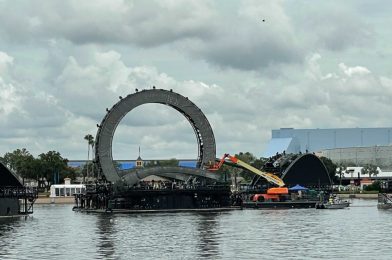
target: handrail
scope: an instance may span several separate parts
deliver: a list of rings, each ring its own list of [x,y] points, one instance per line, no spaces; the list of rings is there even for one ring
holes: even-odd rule
[[[30,198],[34,199],[38,197],[38,191],[36,188],[32,187],[27,187],[7,186],[2,186],[4,187],[0,187],[0,197],[5,198],[19,198],[17,199],[26,198]]]
[[[383,197],[383,201],[381,202],[385,203],[389,201],[391,204],[392,202],[392,198],[388,197],[386,193],[379,193],[378,196],[379,196],[378,198],[378,202],[380,202],[380,196]]]

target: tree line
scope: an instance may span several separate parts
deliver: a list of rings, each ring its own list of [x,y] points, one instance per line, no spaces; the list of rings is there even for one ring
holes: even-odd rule
[[[68,166],[68,159],[62,157],[60,153],[56,151],[50,151],[42,153],[35,157],[25,148],[17,149],[12,152],[8,152],[0,157],[0,161],[6,166],[23,179],[32,179],[38,182],[39,187],[47,186],[48,187],[52,184],[59,183],[63,183],[65,177],[71,178],[73,181],[78,175],[98,178],[98,171],[89,160],[90,146],[93,151],[93,137],[87,135],[85,138],[88,144],[88,160],[82,169],[76,169]],[[348,166],[342,163],[336,164],[331,160],[322,156],[321,160],[324,164],[333,182],[338,185]],[[219,171],[222,175],[222,177],[228,180],[232,177],[241,177],[247,182],[251,181],[255,174],[248,171],[226,165],[223,165]],[[258,158],[249,152],[239,152],[235,157],[251,165],[256,168],[261,169],[268,159],[262,157]],[[150,161],[145,163],[144,167],[165,166],[178,166],[178,159],[174,159],[159,161]],[[378,170],[375,165],[367,164],[362,168],[361,175],[367,175],[370,177],[378,174]],[[120,169],[120,164],[116,163],[118,169]]]
[[[65,177],[75,179],[77,174],[76,170],[68,166],[68,159],[62,157],[60,153],[56,151],[49,151],[45,153],[42,153],[35,157],[25,148],[17,149],[12,152],[8,152],[0,157],[1,162],[21,178],[23,182],[27,179],[37,180],[39,188],[46,188],[55,183],[63,183]]]

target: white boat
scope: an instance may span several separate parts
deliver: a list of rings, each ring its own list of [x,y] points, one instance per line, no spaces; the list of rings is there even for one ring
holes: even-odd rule
[[[324,208],[327,209],[340,209],[344,208],[349,207],[350,203],[351,202],[345,201],[337,201],[335,202],[331,202],[333,203],[328,202],[323,204]]]
[[[341,199],[333,195],[329,198],[328,202],[322,203],[318,205],[317,204],[317,208],[322,209],[342,209],[350,206],[350,202],[345,200],[341,200]]]

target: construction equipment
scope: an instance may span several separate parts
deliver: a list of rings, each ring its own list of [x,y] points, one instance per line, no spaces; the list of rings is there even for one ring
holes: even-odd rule
[[[270,188],[268,189],[266,194],[253,194],[255,195],[251,196],[251,199],[253,202],[264,201],[278,202],[282,200],[282,197],[288,195],[289,193],[288,189],[287,187],[283,187],[275,188],[277,187],[273,188]]]
[[[275,175],[270,173],[264,172],[252,166],[229,154],[224,154],[220,161],[208,169],[210,171],[216,171],[220,169],[222,165],[226,162],[226,158],[227,158],[235,165],[237,165],[254,173],[261,176],[269,182],[275,184],[280,187],[283,187],[285,184],[282,179],[281,179]]]

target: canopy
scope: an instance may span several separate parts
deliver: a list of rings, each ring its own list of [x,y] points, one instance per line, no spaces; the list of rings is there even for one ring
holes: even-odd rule
[[[302,186],[298,184],[288,189],[291,191],[305,191],[309,189],[307,188]]]

